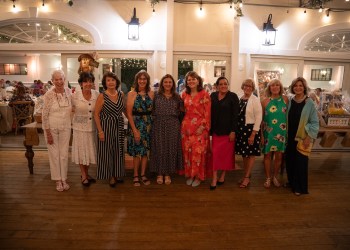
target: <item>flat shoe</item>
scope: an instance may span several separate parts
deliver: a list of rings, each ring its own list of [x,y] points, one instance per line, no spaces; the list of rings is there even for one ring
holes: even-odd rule
[[[195,179],[192,183],[192,187],[196,187],[200,185],[201,183],[201,181],[197,179]]]
[[[220,182],[222,181],[217,181],[217,185],[219,185],[219,186],[224,184],[225,181]]]
[[[190,186],[192,185],[193,181],[193,179],[192,178],[188,178],[186,181],[186,184]]]
[[[216,186],[214,186],[210,185],[210,190],[212,191],[216,189]]]
[[[70,185],[65,181],[62,181],[62,185],[64,189],[65,191],[66,189],[66,191],[70,189]]]

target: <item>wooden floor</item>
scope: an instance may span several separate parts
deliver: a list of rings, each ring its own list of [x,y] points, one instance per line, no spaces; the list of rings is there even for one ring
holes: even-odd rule
[[[253,174],[251,187],[239,190],[237,183],[242,174],[242,169],[230,172],[224,185],[213,191],[209,191],[209,181],[196,188],[186,186],[183,177],[176,176],[170,186],[156,184],[154,176],[150,186],[132,187],[132,173],[129,169],[124,184],[120,184],[114,189],[102,180],[86,189],[80,183],[79,168],[71,164],[69,170],[69,181],[72,187],[69,191],[60,193],[55,190],[54,182],[50,180],[47,151],[36,151],[34,162],[34,175],[29,175],[23,151],[3,150],[0,155],[0,249],[350,249],[350,153],[314,153],[310,160],[309,180],[310,184],[310,194],[297,197],[284,188],[272,188],[268,190],[263,188],[264,177],[261,158],[257,160]]]

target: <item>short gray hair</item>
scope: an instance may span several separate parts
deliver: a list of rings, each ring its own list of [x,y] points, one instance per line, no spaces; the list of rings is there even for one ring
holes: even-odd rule
[[[65,80],[65,73],[61,70],[54,70],[51,75],[51,80],[53,80],[54,75],[60,74],[58,75],[61,75]]]

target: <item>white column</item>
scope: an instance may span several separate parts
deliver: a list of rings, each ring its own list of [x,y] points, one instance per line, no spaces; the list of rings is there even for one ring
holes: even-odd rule
[[[167,29],[166,48],[166,73],[172,74],[173,76],[173,50],[174,48],[173,43],[174,35],[173,37],[174,31],[174,0],[167,0]],[[174,76],[175,80],[178,76]]]
[[[233,20],[232,40],[231,41],[231,76],[229,80],[230,82],[230,90],[236,92],[240,85],[239,78],[239,44],[240,24],[240,18],[236,16]]]

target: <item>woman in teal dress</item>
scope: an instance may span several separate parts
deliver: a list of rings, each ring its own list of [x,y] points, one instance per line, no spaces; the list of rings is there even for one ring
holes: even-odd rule
[[[267,98],[262,101],[263,115],[262,129],[263,135],[262,141],[263,143],[264,165],[266,178],[264,185],[265,188],[269,188],[272,181],[275,186],[279,187],[281,182],[277,179],[282,162],[283,154],[286,147],[286,140],[287,130],[286,126],[287,120],[287,112],[288,98],[283,95],[283,85],[278,79],[274,79],[269,82],[266,91]],[[271,163],[273,160],[273,176],[271,179]]]
[[[133,157],[134,177],[133,182],[135,186],[140,186],[140,181],[146,185],[151,184],[145,174],[148,160],[148,153],[150,149],[150,140],[152,119],[151,117],[153,104],[154,92],[150,90],[150,76],[146,71],[142,70],[135,75],[134,89],[128,93],[127,102],[127,112],[126,112],[129,123],[127,146],[127,152]],[[139,177],[139,168],[141,164],[141,177]]]

